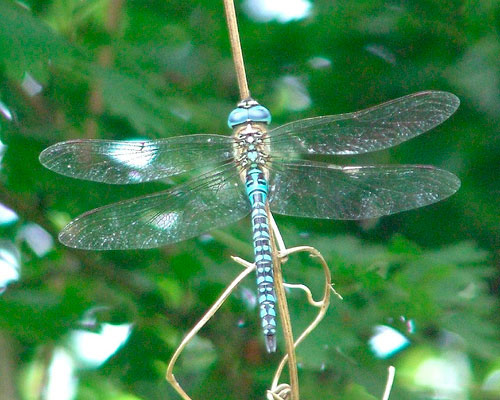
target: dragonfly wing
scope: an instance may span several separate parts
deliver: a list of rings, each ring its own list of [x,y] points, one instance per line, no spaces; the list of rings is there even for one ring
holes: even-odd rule
[[[429,166],[409,165],[345,167],[336,165],[304,161],[295,162],[274,162],[271,166],[270,191],[270,206],[272,211],[281,214],[303,217],[316,218],[356,220],[378,217],[416,208],[437,202],[455,193],[460,185],[459,179],[450,172]]]
[[[435,127],[451,116],[459,106],[459,99],[453,94],[440,91],[426,91],[405,96],[361,111],[345,114],[318,117],[296,121],[280,126],[270,132],[271,149],[273,154],[289,156],[295,154],[359,154],[389,148],[423,133]]]
[[[116,184],[138,183],[155,180],[179,174],[189,170],[226,161],[232,157],[232,137],[217,135],[190,135],[157,140],[143,141],[116,141],[92,139],[74,140],[54,144],[40,153],[40,162],[49,169],[60,174],[80,179]]]
[[[96,209],[83,214],[68,224],[59,235],[59,241],[70,247],[93,250],[143,249],[158,247],[190,238],[240,219],[250,212],[250,205],[245,193],[244,185],[234,164],[229,163],[208,174],[203,175],[169,190],[120,202]]]

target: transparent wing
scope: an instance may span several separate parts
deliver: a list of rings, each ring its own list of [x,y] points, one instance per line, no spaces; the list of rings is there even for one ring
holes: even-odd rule
[[[459,106],[459,100],[454,94],[438,91],[427,91],[413,94],[390,101],[358,112],[305,119],[289,123],[270,131],[271,150],[274,155],[290,156],[294,154],[359,154],[389,148],[423,133],[435,127],[451,116]]]
[[[114,141],[93,139],[68,141],[55,144],[42,151],[39,158],[41,163],[52,171],[75,178],[114,184],[136,183],[155,180],[174,175],[193,169],[227,161],[232,157],[232,138],[228,136],[216,135],[189,135],[164,139],[147,141]]]
[[[354,220],[372,218],[404,211],[434,203],[448,197],[457,191],[460,185],[459,179],[450,172],[429,166],[407,165],[347,167],[307,161],[275,162],[271,165],[270,190],[270,206],[272,211],[281,214],[303,217],[333,219],[347,219]]]
[[[241,180],[236,167],[232,162],[208,174],[203,175],[169,190],[120,202],[96,209],[83,214],[68,224],[59,235],[59,240],[67,246],[76,248],[98,250],[141,249],[158,247],[190,238],[238,220],[248,214],[250,206],[245,193],[244,185]]]

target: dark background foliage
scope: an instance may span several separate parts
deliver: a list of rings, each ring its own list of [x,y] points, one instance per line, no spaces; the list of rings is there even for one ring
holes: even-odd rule
[[[178,398],[164,380],[165,367],[179,341],[240,270],[229,255],[252,258],[250,221],[246,219],[205,236],[155,250],[103,252],[69,250],[55,241],[58,232],[69,220],[88,209],[165,187],[165,183],[113,187],[65,178],[42,168],[37,156],[46,146],[65,139],[91,137],[112,139],[155,138],[198,133],[230,133],[225,120],[239,99],[221,1],[157,0],[120,2],[115,0],[47,0],[19,2],[0,0],[0,137],[4,145],[0,174],[0,203],[17,213],[18,220],[0,225],[2,268],[19,255],[20,277],[5,287],[0,299],[0,399],[153,399]],[[493,1],[450,1],[314,0],[308,16],[290,21],[261,21],[245,7],[253,2],[236,3],[250,89],[254,97],[271,110],[274,126],[299,118],[353,111],[423,89],[449,90],[461,98],[461,106],[455,116],[433,131],[393,149],[357,158],[343,158],[344,163],[412,163],[436,165],[454,172],[462,181],[460,192],[442,203],[373,221],[345,222],[276,217],[288,246],[307,244],[320,249],[330,265],[336,289],[345,300],[334,299],[326,319],[298,351],[302,398],[358,400],[381,398],[388,364],[397,366],[397,376],[391,399],[500,399],[500,359],[498,306],[500,118],[500,3]],[[253,302],[254,284],[250,279],[228,301],[183,356],[175,374],[193,398],[262,399],[279,357],[265,353]],[[130,337],[104,362],[93,364],[77,359],[94,345],[79,347],[74,344],[75,332],[101,332],[104,327],[132,324]],[[407,337],[410,346],[383,360],[368,345],[377,325],[389,326]],[[286,264],[286,280],[306,283],[319,294],[322,285],[320,267],[307,257],[296,257]],[[289,292],[294,329],[299,332],[314,315],[301,292]],[[75,394],[53,395],[53,384],[63,393],[72,375]],[[62,358],[68,367],[56,369]]]

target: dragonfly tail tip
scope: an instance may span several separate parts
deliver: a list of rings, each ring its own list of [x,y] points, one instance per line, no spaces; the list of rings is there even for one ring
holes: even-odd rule
[[[265,339],[266,343],[266,346],[268,353],[272,353],[276,352],[276,337],[273,335],[266,335]]]

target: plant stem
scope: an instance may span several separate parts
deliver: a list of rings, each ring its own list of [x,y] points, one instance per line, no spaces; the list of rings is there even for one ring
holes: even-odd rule
[[[246,99],[250,97],[250,94],[248,86],[240,41],[236,16],[234,4],[234,0],[224,0],[224,5],[232,52],[238,84],[241,100]]]

